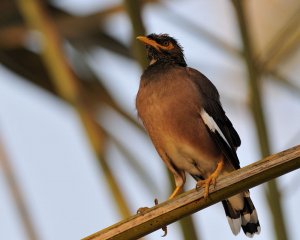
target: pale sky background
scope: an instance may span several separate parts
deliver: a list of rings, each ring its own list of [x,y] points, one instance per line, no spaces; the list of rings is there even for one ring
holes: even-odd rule
[[[0,134],[18,182],[21,188],[40,240],[80,239],[121,220],[104,178],[92,153],[81,124],[73,110],[65,103],[48,93],[26,82],[0,65]],[[149,5],[145,9],[143,18],[148,32],[167,33],[176,37],[184,48],[188,65],[199,70],[212,80],[219,90],[224,108],[241,136],[242,144],[238,151],[242,167],[259,159],[256,136],[251,116],[246,107],[247,100],[244,64],[240,60],[215,48],[196,34],[193,35],[169,21],[165,12],[155,5]],[[108,109],[103,109],[105,115],[98,119],[134,153],[153,178],[154,186],[145,186],[136,173],[129,167],[125,160],[112,144],[109,145],[109,164],[113,168],[128,199],[133,215],[140,206],[152,206],[155,196],[161,203],[170,195],[164,166],[147,137],[133,131],[131,126],[121,121],[117,115]],[[264,95],[263,97],[271,140],[273,153],[300,144],[300,118],[299,95],[293,95],[276,84],[270,79],[263,84]],[[141,70],[136,63],[102,49],[98,49],[86,56],[91,66],[106,81],[105,86],[115,95],[117,100],[131,115],[136,116],[134,101],[138,87]],[[196,24],[210,30],[236,47],[241,45],[231,6],[227,1],[184,1],[190,4],[184,4],[178,0],[175,4],[169,4],[171,8],[183,14]],[[231,232],[221,204],[217,204],[192,215],[203,239],[247,239],[242,232],[236,238]],[[0,239],[13,240],[25,240],[24,230],[22,226],[3,172],[0,167]],[[279,186],[283,187],[283,205],[290,239],[295,240],[300,238],[299,219],[300,209],[298,204],[300,199],[299,182],[299,170],[279,178]],[[251,190],[251,195],[258,212],[262,233],[254,239],[261,240],[274,239],[271,220],[265,200],[263,190],[266,186],[262,185]],[[120,1],[78,0],[56,0],[58,6],[77,14],[87,14]],[[126,43],[130,41],[131,27],[126,15],[119,14],[107,20],[106,27],[111,33]],[[168,227],[168,236],[160,239],[163,232],[159,230],[149,235],[146,239],[182,240],[175,223]],[[282,72],[291,76],[299,76],[299,49],[297,54],[281,67]],[[194,181],[188,181],[189,190],[195,186]],[[232,99],[237,102],[233,104],[225,99]],[[112,67],[101,68],[105,64]],[[300,87],[299,78],[296,82]]]

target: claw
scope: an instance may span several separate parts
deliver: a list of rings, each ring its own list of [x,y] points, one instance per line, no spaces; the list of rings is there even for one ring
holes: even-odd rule
[[[218,162],[216,170],[210,175],[207,179],[198,181],[196,185],[196,187],[197,191],[200,187],[204,186],[204,199],[207,199],[209,194],[209,186],[212,185],[215,187],[216,183],[216,180],[220,173],[222,169],[224,164],[223,160],[222,160]]]
[[[207,199],[209,194],[209,186],[211,185],[212,181],[213,181],[211,176],[207,178],[208,179],[198,181],[196,185],[196,189],[198,190],[199,189],[203,186],[204,186],[204,199]]]
[[[162,229],[164,232],[164,234],[160,237],[164,237],[167,236],[167,226],[163,226]]]

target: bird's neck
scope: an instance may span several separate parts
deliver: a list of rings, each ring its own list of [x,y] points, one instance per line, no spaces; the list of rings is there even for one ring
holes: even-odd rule
[[[172,61],[167,61],[160,59],[157,60],[148,66],[145,70],[142,76],[142,80],[141,84],[143,85],[147,85],[149,83],[154,81],[155,82],[157,81],[162,78],[160,76],[166,73],[174,68],[179,67],[185,67],[187,66],[185,62],[181,64],[176,63]]]
[[[156,59],[154,58],[150,60],[149,67],[152,66],[159,67],[163,69],[163,68],[167,68],[171,66],[177,66],[186,67],[187,65],[184,59],[185,58],[175,59],[162,58]]]

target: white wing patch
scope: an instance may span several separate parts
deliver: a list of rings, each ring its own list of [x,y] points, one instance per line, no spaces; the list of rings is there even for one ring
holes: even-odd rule
[[[211,116],[202,108],[200,114],[204,122],[209,128],[212,132],[213,132],[217,131],[223,139],[228,145],[230,147],[231,147],[226,138],[222,132],[217,124]]]

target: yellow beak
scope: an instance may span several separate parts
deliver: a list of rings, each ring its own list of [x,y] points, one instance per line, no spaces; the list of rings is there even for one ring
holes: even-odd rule
[[[153,40],[148,38],[148,37],[143,36],[139,36],[135,39],[137,39],[142,42],[153,47],[157,50],[160,51],[160,49],[161,45],[157,43],[157,42]]]

